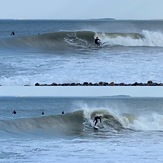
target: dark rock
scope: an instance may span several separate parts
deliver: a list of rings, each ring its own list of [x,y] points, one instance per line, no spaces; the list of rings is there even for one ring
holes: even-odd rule
[[[147,85],[152,85],[153,83],[150,79],[147,83]]]
[[[36,83],[35,86],[163,86],[163,83],[154,83],[154,82],[150,80],[146,83],[137,83],[139,82],[131,83],[127,84],[122,82],[123,83],[115,83],[113,82],[109,83],[100,81],[99,83],[86,82],[82,83],[64,83],[60,84],[59,82],[59,84],[55,83],[49,84],[42,84]],[[29,85],[24,85],[27,86]]]
[[[84,82],[83,84],[84,86],[88,86],[88,82]]]
[[[57,83],[52,83],[51,86],[57,86]]]
[[[76,86],[76,83],[71,83],[70,86]]]
[[[125,84],[124,83],[120,83],[119,86],[125,86]]]
[[[137,86],[139,84],[136,82],[131,85],[133,86]]]
[[[38,83],[36,83],[35,86],[40,86],[40,84]]]
[[[108,85],[113,86],[116,84],[113,82],[112,82]]]

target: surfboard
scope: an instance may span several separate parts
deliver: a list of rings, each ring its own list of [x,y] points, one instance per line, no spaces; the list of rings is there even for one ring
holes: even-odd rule
[[[94,130],[99,130],[99,127],[95,126],[93,126]]]
[[[100,40],[97,41],[100,46],[102,44]]]

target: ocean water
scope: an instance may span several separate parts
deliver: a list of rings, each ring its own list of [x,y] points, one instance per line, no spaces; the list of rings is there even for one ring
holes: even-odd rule
[[[59,83],[66,83],[77,82],[75,83],[91,82],[95,83],[101,81],[105,82],[128,83],[141,82],[145,83],[150,80],[158,83],[162,82],[163,70],[162,72],[163,67],[162,63],[163,59],[163,21],[158,21],[148,20],[150,21],[117,20],[108,21],[106,20],[75,20],[0,20],[0,85],[5,86],[13,86],[34,85],[35,83],[50,84],[54,82]],[[96,46],[94,43],[94,39],[97,35],[101,41],[101,46]],[[10,35],[13,30],[15,35]]]
[[[0,162],[6,163],[29,162],[55,162],[59,163],[68,162],[96,162],[127,163],[146,162],[150,163],[163,161],[162,151],[163,147],[163,98],[157,98],[118,96],[112,97],[25,97],[0,97]],[[163,69],[162,63],[163,59],[163,21],[149,21],[113,20],[111,21],[101,20],[0,20],[0,85],[5,86],[12,86],[35,85],[35,83],[50,84],[54,82],[61,83],[105,82],[128,83],[152,81],[162,83]],[[98,123],[99,130],[93,130],[94,123],[93,120],[96,115],[102,116],[102,123]],[[94,45],[94,39],[97,35],[101,41],[101,46]],[[12,114],[13,110],[16,110],[17,114]],[[10,35],[13,30],[16,35]]]
[[[124,163],[128,162],[133,163],[141,162],[146,163],[151,163],[155,162],[160,163],[163,161],[163,157],[162,153],[163,147],[163,98],[132,97],[124,96],[115,96],[113,97],[40,97],[0,97],[0,142],[1,146],[0,151],[0,162],[6,163],[29,162],[48,162],[56,162],[60,163],[65,162],[88,162],[92,163],[98,161],[103,162],[120,163]],[[93,127],[94,123],[93,120],[96,115],[102,115],[102,122],[97,124],[100,130],[94,130]],[[13,110],[16,110],[17,114],[12,114]],[[61,114],[63,110],[65,114]],[[44,115],[41,114],[44,110]]]

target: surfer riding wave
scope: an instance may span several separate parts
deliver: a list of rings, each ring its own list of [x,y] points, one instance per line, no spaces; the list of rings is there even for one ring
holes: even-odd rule
[[[94,121],[95,123],[94,125],[95,127],[98,122],[99,119],[101,124],[101,116],[95,116],[94,119],[93,123]]]
[[[94,42],[96,45],[100,45],[100,40],[97,36],[94,41]]]

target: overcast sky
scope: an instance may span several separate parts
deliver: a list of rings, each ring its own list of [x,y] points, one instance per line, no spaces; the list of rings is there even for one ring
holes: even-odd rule
[[[101,18],[105,18],[126,19],[163,19],[163,0],[0,0],[0,19],[78,19]]]

